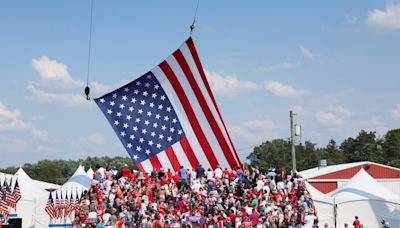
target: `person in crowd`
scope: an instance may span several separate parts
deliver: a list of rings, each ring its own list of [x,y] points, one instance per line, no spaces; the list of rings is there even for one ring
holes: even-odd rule
[[[356,228],[360,228],[360,222],[357,215],[356,217],[355,215],[355,219],[353,223],[353,227]]]

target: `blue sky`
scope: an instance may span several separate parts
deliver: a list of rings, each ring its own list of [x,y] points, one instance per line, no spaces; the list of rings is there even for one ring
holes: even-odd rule
[[[400,127],[400,2],[371,0],[345,1],[202,1],[200,5],[193,38],[220,108],[241,157],[245,157],[252,147],[268,139],[289,137],[289,110],[293,109],[297,113],[296,122],[302,126],[303,132],[301,140],[310,140],[324,147],[331,138],[340,142],[347,137],[354,137],[361,129],[377,131],[378,135],[383,135],[387,130]],[[18,165],[43,159],[76,159],[88,156],[115,155],[127,155],[108,123],[94,103],[85,101],[82,92],[86,78],[90,11],[90,0],[76,1],[1,1],[0,7],[0,152],[2,156],[0,167]],[[142,75],[165,58],[189,36],[189,29],[197,1],[112,1],[94,0],[91,69],[91,87],[96,97]]]

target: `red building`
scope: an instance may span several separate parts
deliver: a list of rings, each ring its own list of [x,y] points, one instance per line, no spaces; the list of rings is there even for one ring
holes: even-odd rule
[[[358,162],[336,165],[322,167],[318,167],[306,170],[300,172],[300,175],[316,188],[323,193],[328,193],[340,187],[344,184],[350,179],[362,168],[363,168],[374,178],[380,183],[393,192],[398,195],[400,195],[400,169],[376,163],[367,161]]]

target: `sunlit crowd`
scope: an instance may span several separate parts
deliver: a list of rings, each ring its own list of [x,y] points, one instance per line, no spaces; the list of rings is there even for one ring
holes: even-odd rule
[[[109,167],[97,167],[93,176],[91,188],[83,194],[80,209],[75,213],[74,227],[143,227],[148,228],[167,227],[217,227],[297,227],[316,227],[318,220],[312,199],[301,176],[288,172],[283,168],[277,169],[273,168],[267,169],[256,167],[237,168],[233,170],[219,167],[215,169],[206,169],[201,166],[191,170],[181,167],[178,171],[160,169],[147,173],[131,170],[126,166],[116,172]]]

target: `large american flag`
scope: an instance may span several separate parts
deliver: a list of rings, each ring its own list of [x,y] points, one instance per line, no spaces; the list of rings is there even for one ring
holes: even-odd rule
[[[161,167],[177,171],[182,165],[186,168],[197,168],[199,164],[206,168],[210,167],[214,169],[219,165],[223,168],[235,168],[242,165],[240,161],[215,101],[193,42],[192,38],[188,38],[175,52],[153,69],[130,83],[95,100],[97,104],[106,117],[134,162],[143,171],[149,173],[154,169],[158,171]]]

